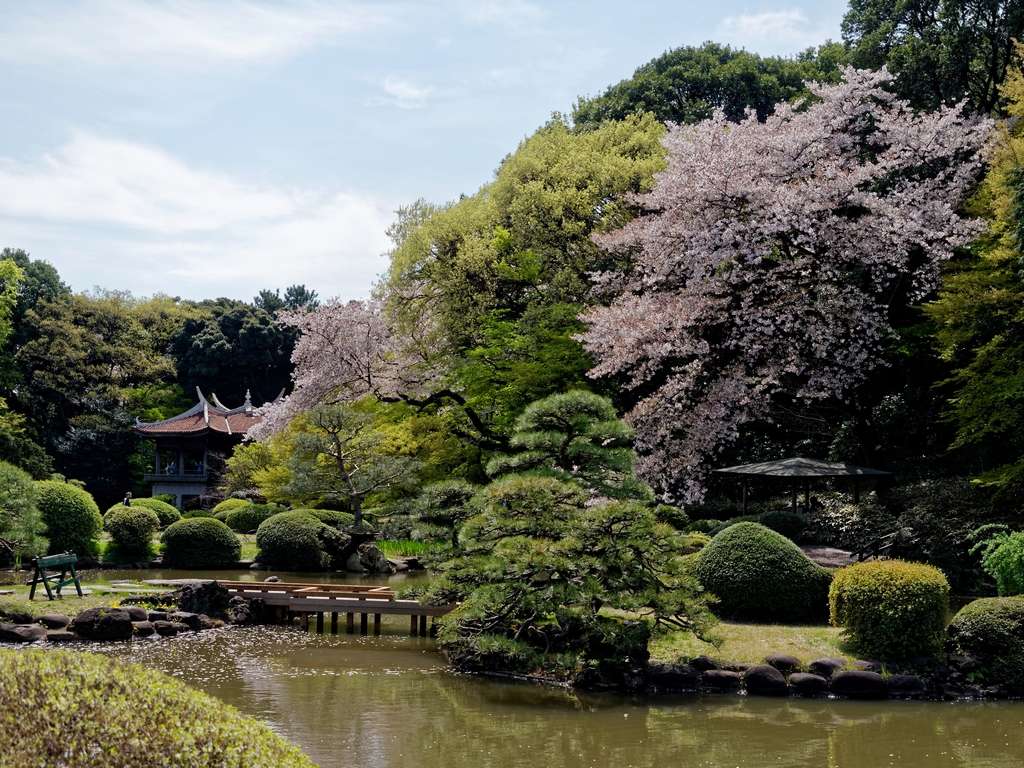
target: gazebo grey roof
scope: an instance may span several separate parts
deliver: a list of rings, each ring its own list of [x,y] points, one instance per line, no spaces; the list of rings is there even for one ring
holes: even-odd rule
[[[795,512],[797,508],[797,490],[802,484],[805,494],[805,509],[810,510],[810,485],[813,480],[843,479],[852,480],[854,500],[859,501],[860,479],[869,479],[880,480],[891,476],[890,472],[868,468],[840,462],[828,462],[800,457],[740,465],[713,470],[714,474],[740,479],[742,483],[742,502],[744,515],[748,509],[747,498],[747,486],[749,480],[789,480],[793,487],[792,507]]]
[[[838,462],[828,462],[800,457],[734,466],[713,470],[716,474],[740,477],[769,477],[795,479],[833,478],[878,478],[890,476],[889,472]]]

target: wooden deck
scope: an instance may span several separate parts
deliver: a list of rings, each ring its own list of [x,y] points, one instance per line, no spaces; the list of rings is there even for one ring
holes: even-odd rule
[[[398,599],[394,591],[388,587],[367,585],[347,585],[292,582],[246,582],[217,580],[233,595],[238,595],[248,599],[261,599],[265,606],[280,609],[284,621],[298,615],[307,627],[314,616],[317,632],[324,632],[328,614],[331,634],[338,634],[339,615],[345,615],[347,633],[355,632],[355,615],[359,614],[360,634],[368,634],[369,617],[373,615],[373,634],[380,635],[382,617],[386,615],[409,616],[411,635],[428,636],[427,622],[452,610],[452,606],[426,606],[414,600]]]

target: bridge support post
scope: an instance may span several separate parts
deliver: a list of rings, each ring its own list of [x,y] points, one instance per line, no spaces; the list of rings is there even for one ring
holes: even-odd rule
[[[360,614],[360,634],[364,636],[368,634],[368,614],[364,612]]]
[[[331,634],[335,636],[338,632],[338,612],[331,612],[331,620],[330,624],[331,628]]]
[[[324,630],[324,612],[317,612],[316,617],[316,630],[318,634],[323,634]]]
[[[412,637],[416,637],[418,633],[418,617],[414,614],[410,616],[410,633]]]
[[[302,614],[302,622],[303,630],[307,632],[309,631],[310,623],[310,615],[307,611]]]
[[[422,638],[427,636],[427,616],[424,614],[419,617],[419,634]]]
[[[374,623],[373,632],[375,636],[379,636],[381,633],[381,614],[377,613],[374,616]]]
[[[349,635],[354,633],[354,613],[348,612],[346,615],[346,631]]]

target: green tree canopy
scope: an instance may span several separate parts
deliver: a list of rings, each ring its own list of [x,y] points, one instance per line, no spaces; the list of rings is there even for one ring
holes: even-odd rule
[[[836,81],[845,56],[842,45],[830,43],[805,51],[794,57],[767,57],[708,41],[700,46],[686,46],[671,50],[638,68],[632,77],[610,87],[601,96],[579,99],[572,113],[576,127],[591,129],[608,120],[621,120],[630,115],[650,112],[663,122],[692,123],[708,118],[715,109],[722,109],[731,120],[740,121],[747,108],[753,108],[762,120],[773,110],[776,104],[806,94],[805,81]]]
[[[997,108],[1000,101],[999,89],[1012,59],[1013,41],[1024,33],[1024,2],[1020,0],[851,0],[843,22],[843,37],[849,47],[851,63],[860,68],[876,69],[886,66],[897,75],[896,91],[917,107],[928,109],[966,98],[974,109],[987,113]]]

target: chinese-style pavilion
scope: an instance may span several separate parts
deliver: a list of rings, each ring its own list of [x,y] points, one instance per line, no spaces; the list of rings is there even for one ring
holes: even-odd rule
[[[153,422],[136,421],[135,432],[155,443],[153,472],[144,475],[144,481],[152,484],[152,495],[168,494],[174,497],[175,506],[182,509],[188,501],[208,493],[213,480],[210,469],[211,454],[228,455],[249,429],[260,421],[247,391],[245,401],[240,407],[230,408],[223,405],[214,393],[208,400],[197,386],[198,402],[188,410],[170,418]]]

